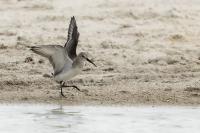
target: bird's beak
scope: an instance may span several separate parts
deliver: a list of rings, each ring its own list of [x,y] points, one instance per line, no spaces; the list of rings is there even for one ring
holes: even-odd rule
[[[86,60],[92,64],[96,67],[97,67],[96,64],[93,63],[90,59],[86,58]]]

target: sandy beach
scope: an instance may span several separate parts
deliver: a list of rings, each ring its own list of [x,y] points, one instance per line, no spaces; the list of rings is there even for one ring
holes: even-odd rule
[[[0,103],[62,103],[68,105],[84,104],[89,105],[133,105],[137,104],[160,105],[200,105],[200,99],[200,0],[139,0],[75,0],[71,1],[67,0],[0,0],[0,7],[0,91]],[[86,51],[90,53],[98,67],[94,68],[91,64],[86,65],[82,73],[66,83],[76,85],[83,91],[81,92],[69,88],[63,89],[67,98],[61,98],[60,93],[59,86],[50,75],[53,71],[52,67],[47,59],[35,54],[29,50],[30,46],[54,44],[60,45],[64,45],[67,39],[67,32],[70,19],[73,15],[76,17],[78,28],[80,34],[77,52]]]

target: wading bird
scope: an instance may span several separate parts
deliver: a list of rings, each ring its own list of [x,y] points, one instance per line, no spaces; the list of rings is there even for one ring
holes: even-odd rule
[[[44,57],[48,58],[53,67],[54,72],[53,75],[54,78],[56,82],[57,82],[60,84],[61,96],[66,97],[64,96],[62,88],[65,87],[72,87],[80,91],[80,90],[77,86],[73,85],[65,85],[65,81],[66,81],[74,77],[78,74],[80,73],[83,68],[85,61],[87,61],[96,66],[88,57],[88,53],[84,52],[82,52],[77,55],[76,53],[77,43],[78,45],[79,34],[74,15],[71,19],[68,30],[68,37],[67,41],[64,46],[65,47],[58,45],[40,45],[31,47],[31,50],[36,53]]]

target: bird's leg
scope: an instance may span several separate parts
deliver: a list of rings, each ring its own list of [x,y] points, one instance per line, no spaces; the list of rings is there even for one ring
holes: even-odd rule
[[[79,91],[81,91],[77,86],[73,85],[70,86],[66,85],[62,87],[71,87]]]
[[[62,87],[63,89],[65,82],[61,81],[60,84],[61,93],[60,91],[61,95],[61,96],[66,97],[63,93]]]
[[[65,85],[64,86],[65,82],[62,87],[71,87],[77,89],[75,90],[81,91],[78,87],[74,85],[69,85],[71,86],[67,85]]]
[[[65,85],[65,82],[61,81],[60,83],[60,87],[61,91],[60,90],[61,96],[62,96],[66,98],[66,97],[63,93],[63,87],[69,87],[75,88],[76,90],[81,91],[78,87],[74,85],[70,85],[70,86],[69,85]]]

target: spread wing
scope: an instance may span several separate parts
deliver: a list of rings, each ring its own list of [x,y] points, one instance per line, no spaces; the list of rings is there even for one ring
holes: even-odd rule
[[[69,59],[75,60],[73,59],[77,56],[76,51],[77,46],[79,37],[78,27],[77,27],[75,18],[74,15],[71,19],[68,30],[68,38],[66,44],[65,42],[65,46],[64,46],[67,52],[69,57],[71,58]]]
[[[31,50],[36,53],[44,57],[48,58],[53,67],[54,71],[54,74],[58,73],[65,67],[63,66],[67,67],[71,67],[72,65],[72,61],[68,56],[67,54],[66,56],[66,52],[65,50],[62,46],[56,45],[38,45],[40,46],[35,46],[31,47]],[[69,66],[66,66],[67,65]]]

